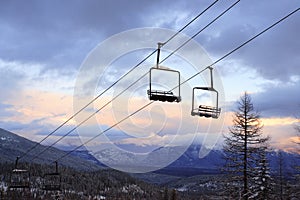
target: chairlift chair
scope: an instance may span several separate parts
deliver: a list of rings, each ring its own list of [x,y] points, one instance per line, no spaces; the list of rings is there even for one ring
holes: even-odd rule
[[[160,68],[159,65],[160,48],[165,44],[163,43],[158,43],[158,45],[157,62],[156,67],[152,67],[149,72],[150,76],[149,81],[149,88],[147,91],[148,96],[150,100],[168,102],[179,102],[181,101],[180,90],[180,72],[175,70],[164,68]],[[178,96],[173,93],[172,91],[154,90],[152,87],[152,74],[153,70],[157,70],[169,72],[178,74]]]
[[[9,189],[29,189],[30,187],[30,174],[28,170],[24,169],[18,169],[18,162],[19,158],[18,156],[15,163],[15,167],[12,171],[10,175]]]
[[[56,161],[55,163],[55,172],[49,173],[45,173],[43,177],[43,184],[42,189],[48,191],[60,191],[61,189],[61,175],[58,171],[58,165]]]
[[[209,67],[211,80],[211,86],[209,87],[195,87],[193,88],[192,101],[192,108],[191,115],[194,116],[198,116],[202,117],[211,118],[217,119],[219,116],[221,112],[221,108],[219,108],[218,101],[218,92],[213,86],[213,74],[212,72],[213,68],[211,67]],[[201,90],[210,91],[216,93],[216,106],[200,105],[197,107],[195,107],[195,90]]]

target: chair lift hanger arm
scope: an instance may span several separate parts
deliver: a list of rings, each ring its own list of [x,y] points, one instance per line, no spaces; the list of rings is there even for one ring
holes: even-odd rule
[[[210,65],[209,67],[205,68],[210,70],[210,86],[202,87],[195,87],[193,88],[192,97],[192,108],[191,115],[193,116],[197,116],[210,118],[215,118],[215,119],[219,117],[221,110],[218,105],[218,92],[213,86],[213,73],[212,71],[213,69]],[[214,92],[216,93],[216,107],[212,106],[202,105],[198,105],[200,106],[196,108],[195,105],[195,90],[204,90]]]
[[[180,85],[180,73],[179,71],[170,69],[164,68],[159,67],[160,50],[161,48],[165,43],[160,43],[159,41],[158,46],[157,53],[156,66],[157,67],[154,67],[150,68],[149,75],[149,90],[147,90],[147,93],[150,100],[168,102],[179,102],[181,101],[180,90],[180,86],[178,89],[178,96],[174,95],[172,91],[153,90],[152,85],[152,71],[155,70],[159,70],[167,72],[176,72],[178,75],[178,85]]]

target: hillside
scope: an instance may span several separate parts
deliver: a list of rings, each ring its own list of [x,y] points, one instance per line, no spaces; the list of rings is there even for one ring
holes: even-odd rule
[[[53,195],[57,193],[65,200],[73,200],[82,199],[86,200],[91,199],[155,199],[163,199],[161,189],[157,186],[152,185],[131,177],[127,174],[110,169],[103,169],[96,171],[80,171],[67,167],[60,167],[59,170],[61,174],[61,191],[47,191],[43,190],[43,174],[52,170],[50,165],[31,164],[30,169],[30,185],[31,191],[28,198],[31,199],[53,199]],[[0,163],[0,169],[1,167],[0,175],[1,179],[0,184],[0,199],[11,199],[8,197],[15,197],[12,199],[21,200],[26,199],[20,190],[8,190],[9,178],[13,164]]]
[[[211,150],[209,154],[203,158],[199,158],[198,154],[201,146],[196,144],[190,146],[177,160],[165,168],[151,173],[137,174],[129,174],[106,168],[100,167],[101,163],[94,158],[88,151],[78,151],[62,160],[59,164],[59,170],[62,176],[62,190],[60,193],[64,199],[158,199],[166,199],[167,196],[175,195],[180,199],[223,199],[219,196],[226,186],[227,177],[219,173],[219,167],[223,164],[222,151],[218,150]],[[7,188],[11,171],[13,168],[16,156],[21,155],[36,144],[36,143],[5,130],[0,129],[0,165],[1,171],[0,194],[5,196],[9,195]],[[38,152],[42,151],[46,147],[42,145],[38,145],[36,149],[31,152],[19,162],[21,166],[30,169],[31,179],[31,199],[51,199],[52,193],[46,193],[42,190],[43,174],[49,172],[53,171],[52,161],[67,153],[52,147],[42,158],[36,159],[34,163],[30,162],[32,158]],[[284,162],[285,184],[294,189],[289,192],[293,194],[297,187],[293,173],[293,166],[300,165],[299,159],[299,155],[285,152],[281,152]],[[275,185],[274,189],[278,189],[277,177],[279,153],[278,151],[269,151],[268,156]],[[106,149],[102,152],[99,152],[101,156],[110,155],[118,156],[124,162],[130,157],[126,155],[119,155],[111,149]],[[172,152],[176,151],[178,147],[169,147],[165,150]],[[143,163],[149,165],[149,162]]]
[[[21,156],[29,149],[36,145],[37,143],[29,140],[25,138],[0,128],[0,153],[1,151],[0,163],[8,162],[9,163],[15,162],[17,156]],[[96,161],[88,160],[82,158],[76,157],[71,155],[66,157],[59,162],[59,165],[71,167],[82,170],[96,170],[100,168]],[[34,159],[34,163],[43,164],[50,164],[58,158],[66,154],[64,151],[52,147],[41,155],[41,157]],[[39,145],[34,149],[26,156],[20,159],[20,163],[27,162],[31,163],[33,157],[46,148],[46,146]]]
[[[78,151],[59,162],[59,171],[61,174],[61,186],[62,190],[58,194],[66,200],[71,199],[121,199],[162,199],[163,197],[160,188],[151,184],[139,180],[125,173],[110,169],[104,168],[99,166],[99,162],[87,152]],[[0,129],[0,150],[1,154],[0,161],[0,199],[4,199],[12,197],[19,200],[25,198],[23,192],[17,190],[10,191],[8,188],[11,172],[14,167],[14,163],[17,156],[21,155],[29,149],[37,144],[34,142],[3,129]],[[30,169],[30,185],[31,191],[28,198],[33,199],[53,199],[53,195],[58,191],[48,192],[43,191],[43,177],[45,173],[53,172],[54,168],[52,162],[59,157],[67,153],[55,148],[50,148],[42,157],[30,162],[37,153],[42,151],[47,146],[39,145],[18,163],[21,168]]]

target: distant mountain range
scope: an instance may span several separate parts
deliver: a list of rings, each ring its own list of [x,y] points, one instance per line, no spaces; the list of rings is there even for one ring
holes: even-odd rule
[[[37,144],[37,143],[22,137],[10,132],[0,128],[0,151],[1,155],[0,158],[0,162],[4,163],[5,162],[15,162],[17,156],[21,156],[30,149]],[[59,161],[59,165],[70,167],[77,169],[84,170],[95,170],[100,169],[99,165],[94,161],[82,158],[76,156],[70,155]],[[46,164],[51,164],[57,159],[64,155],[67,152],[51,147],[46,151],[38,158],[34,159],[33,163]],[[24,157],[20,159],[19,163],[26,162],[32,162],[32,159],[47,147],[39,144],[31,151]]]
[[[189,176],[205,174],[216,174],[220,172],[219,169],[224,163],[222,150],[212,150],[203,158],[199,158],[199,151],[201,147],[200,145],[193,144],[175,161],[165,168],[156,171],[156,173],[180,176]],[[131,154],[124,152],[120,153],[116,152],[112,149],[104,149],[94,154],[94,156],[87,151],[77,151],[63,159],[59,164],[85,170],[95,170],[105,166],[98,160],[109,160],[113,156],[118,159],[122,163],[134,164],[134,160]],[[21,155],[36,144],[36,142],[31,141],[3,129],[0,129],[0,151],[1,153],[0,162],[14,162],[17,156]],[[284,173],[287,174],[294,173],[294,166],[300,166],[300,155],[298,154],[275,150],[269,152],[267,156],[269,160],[272,173],[276,174],[278,170],[279,152],[282,153]],[[34,160],[35,163],[49,163],[49,164],[67,152],[52,147],[39,158]],[[32,158],[47,147],[45,146],[39,145],[25,157],[20,160],[20,162],[31,162]],[[152,163],[159,161],[154,159],[162,159],[150,153],[142,165],[147,166],[151,166]],[[163,151],[172,152],[181,151],[183,147],[166,147]]]
[[[200,145],[191,145],[183,155],[178,159],[170,165],[164,169],[157,171],[161,173],[173,175],[178,174],[178,169],[182,169],[180,173],[184,176],[187,176],[203,174],[215,174],[220,173],[220,169],[224,164],[223,154],[222,150],[211,150],[208,155],[203,158],[199,158],[198,153],[201,147]],[[283,151],[278,150],[268,151],[267,156],[269,162],[271,173],[275,174],[278,173],[279,167],[279,155],[281,154],[283,162],[283,173],[287,175],[295,173],[294,166],[300,166],[300,155],[295,153],[291,153]]]
[[[201,148],[201,145],[193,144],[175,161],[168,166],[155,172],[157,173],[180,176],[187,176],[207,174],[216,174],[220,173],[220,168],[224,163],[223,154],[222,150],[217,150],[213,149],[209,151],[208,155],[203,158],[199,158],[199,152]],[[268,151],[267,156],[271,169],[271,173],[276,174],[279,168],[279,155],[281,154],[283,162],[283,168],[286,175],[295,173],[294,166],[300,166],[300,155],[295,153],[291,153],[278,150]],[[124,163],[134,163],[133,155],[125,151],[120,154],[120,153],[112,149],[104,149],[94,154],[99,160],[103,160],[107,162],[112,157],[114,157],[114,160],[119,160],[121,164]],[[158,163],[161,158],[156,158],[159,160],[155,161],[156,157],[160,157],[157,154],[149,153],[148,157],[147,157],[141,162],[143,166],[147,167],[154,163]],[[163,151],[169,152],[169,153],[181,151],[183,147],[165,147]]]

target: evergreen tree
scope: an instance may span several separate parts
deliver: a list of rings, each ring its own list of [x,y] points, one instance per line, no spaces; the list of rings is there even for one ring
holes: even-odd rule
[[[270,195],[272,192],[272,179],[271,177],[269,163],[266,155],[268,147],[266,146],[262,146],[258,155],[258,164],[255,171],[254,172],[255,175],[253,179],[254,179],[254,183],[252,188],[253,194],[250,198],[261,200],[270,199]]]
[[[295,175],[295,179],[296,185],[294,190],[295,192],[295,196],[300,196],[300,165],[296,165],[295,168],[297,172]],[[297,152],[300,154],[300,119],[298,116],[298,121],[295,126],[296,131],[297,129],[298,135],[296,143],[298,145]],[[300,156],[299,157],[298,159],[300,159]]]
[[[236,198],[249,199],[250,196],[253,195],[253,191],[250,190],[255,183],[253,177],[256,177],[255,169],[258,165],[257,159],[259,154],[261,150],[261,146],[265,146],[266,141],[270,138],[262,136],[262,127],[259,114],[255,110],[251,98],[249,94],[245,93],[238,102],[237,110],[234,114],[233,121],[233,126],[229,128],[229,134],[224,136],[225,138],[225,143],[223,147],[224,153],[224,157],[226,161],[223,169],[230,177],[230,184],[228,188],[231,189],[230,192],[232,198]]]
[[[279,185],[279,196],[280,200],[283,200],[284,198],[284,189],[286,181],[284,176],[283,173],[284,163],[284,159],[281,151],[279,151],[278,156],[278,176],[277,176],[279,183],[276,185]]]
[[[164,191],[163,200],[169,200],[169,192],[168,188],[165,188]]]
[[[173,189],[172,192],[171,200],[177,200],[177,194],[175,189]]]

